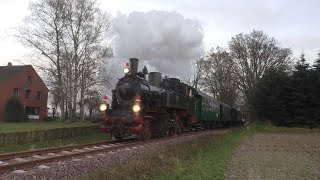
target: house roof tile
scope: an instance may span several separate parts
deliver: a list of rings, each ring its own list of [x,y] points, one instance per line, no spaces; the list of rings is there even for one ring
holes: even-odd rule
[[[20,66],[0,66],[0,85],[4,84],[7,81],[14,77],[21,72],[22,72],[29,66],[31,65],[22,65]]]

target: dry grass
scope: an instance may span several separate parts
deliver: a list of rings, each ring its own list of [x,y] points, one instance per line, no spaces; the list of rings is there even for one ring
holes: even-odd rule
[[[86,175],[75,179],[222,179],[228,164],[229,159],[233,150],[240,141],[243,133],[239,131],[227,134],[209,135],[190,141],[191,142],[177,144],[169,147],[163,152],[158,152],[136,159],[127,162],[127,163],[120,165],[115,165],[115,167],[110,167],[105,170],[99,172]]]
[[[320,128],[314,128],[312,129],[308,128],[290,127],[273,126],[270,122],[256,122],[254,123],[248,127],[249,131],[249,132],[256,133],[294,133],[318,133],[320,132]]]
[[[291,130],[290,133],[271,133],[257,133],[249,135],[244,139],[239,147],[235,151],[230,163],[228,171],[226,174],[226,179],[302,179],[320,179],[320,133],[310,133],[304,132],[299,129],[298,133],[293,133]]]
[[[49,140],[42,142],[38,142],[26,144],[8,145],[4,146],[0,146],[0,153],[16,152],[33,150],[38,149],[50,148],[55,147],[67,146],[81,144],[91,143],[98,142],[102,142],[108,140],[110,140],[110,135],[105,133],[98,133],[96,134],[92,134],[84,136],[79,136],[61,139]]]
[[[12,123],[4,122],[0,122],[0,133],[17,132],[21,132],[39,130],[44,130],[60,128],[82,127],[91,126],[97,126],[97,124],[94,124],[88,121],[84,121],[74,122],[70,123],[70,122],[48,121],[43,121],[39,122],[18,122]]]

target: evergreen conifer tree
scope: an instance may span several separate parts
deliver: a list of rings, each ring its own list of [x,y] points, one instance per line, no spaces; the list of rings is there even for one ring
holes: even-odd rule
[[[314,114],[313,108],[314,104],[313,104],[311,88],[312,90],[312,80],[311,71],[310,65],[306,62],[305,55],[302,53],[299,60],[295,66],[295,69],[292,76],[293,82],[292,80],[293,97],[293,101],[292,103],[294,111],[293,118],[294,124],[304,125],[308,125],[313,118]]]
[[[302,53],[294,68],[294,69],[291,75],[281,68],[273,69],[269,68],[263,76],[258,82],[255,91],[253,105],[257,116],[261,118],[269,119],[275,124],[289,126],[306,126],[311,128],[320,125],[320,52],[312,67],[307,62],[303,53]]]
[[[313,126],[320,126],[320,52],[319,50],[318,56],[313,65],[314,68],[312,72],[312,81],[313,79],[312,88],[312,93],[313,95],[312,99],[314,107],[312,109],[314,113],[313,120]]]
[[[260,118],[265,119],[271,120],[274,124],[282,124],[285,120],[282,116],[287,114],[283,112],[283,100],[280,98],[284,97],[284,90],[288,81],[289,76],[284,68],[269,68],[265,73],[262,78],[258,81],[253,100],[253,104],[256,115]],[[286,117],[288,116],[283,116]]]

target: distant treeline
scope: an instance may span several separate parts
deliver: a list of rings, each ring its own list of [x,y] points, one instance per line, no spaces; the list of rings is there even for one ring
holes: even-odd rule
[[[289,126],[318,127],[320,126],[320,52],[317,58],[312,65],[307,63],[303,53],[297,63],[295,64],[293,69],[288,70],[288,68],[269,68],[262,77],[258,80],[254,95],[251,101],[256,117],[262,120],[269,120],[278,125]]]

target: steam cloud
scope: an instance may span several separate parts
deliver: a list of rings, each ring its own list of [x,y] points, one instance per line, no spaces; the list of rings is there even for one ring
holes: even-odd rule
[[[122,73],[123,66],[128,60],[131,57],[135,57],[140,59],[139,64],[139,70],[144,66],[148,66],[149,72],[158,71],[165,74],[173,76],[188,76],[191,72],[191,61],[199,57],[203,54],[203,48],[202,44],[203,36],[202,29],[199,23],[190,19],[186,19],[181,15],[176,12],[152,11],[148,12],[134,12],[128,15],[119,15],[113,20],[114,34],[113,44],[114,50],[114,58],[110,70],[119,71],[119,65],[122,65],[120,70]]]

